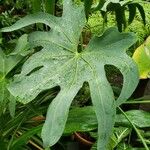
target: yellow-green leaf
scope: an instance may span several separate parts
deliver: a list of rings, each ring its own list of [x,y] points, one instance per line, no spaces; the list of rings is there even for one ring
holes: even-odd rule
[[[139,69],[140,74],[140,78],[143,79],[150,78],[150,35],[145,42],[146,43],[144,43],[136,49],[134,53],[133,58],[137,64]]]

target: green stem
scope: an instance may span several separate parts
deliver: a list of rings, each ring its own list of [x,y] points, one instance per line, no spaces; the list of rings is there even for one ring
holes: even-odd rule
[[[144,100],[142,101],[128,101],[124,103],[126,104],[149,104],[150,102],[150,100]]]
[[[144,139],[141,134],[138,130],[134,124],[133,122],[132,124],[132,122],[125,112],[119,107],[118,106],[119,109],[129,122],[132,126],[136,132],[138,136],[142,142],[145,148],[145,150],[149,150],[149,149]]]

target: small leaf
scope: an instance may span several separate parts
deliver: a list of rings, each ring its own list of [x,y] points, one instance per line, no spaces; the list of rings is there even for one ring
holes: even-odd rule
[[[129,4],[128,6],[127,4],[129,11],[129,15],[128,24],[131,24],[133,21],[135,17],[136,13],[136,6],[133,4]]]
[[[123,127],[115,127],[113,131],[113,133],[110,140],[108,145],[107,150],[111,150],[116,149],[116,148],[121,141],[131,133],[131,128]]]
[[[104,12],[109,11],[114,11],[115,13],[115,14],[117,25],[119,31],[122,32],[123,26],[125,30],[126,26],[126,22],[125,13],[125,6],[122,5],[121,2],[120,2],[117,0],[109,0],[107,1],[106,1],[102,9]],[[125,3],[126,5],[126,2],[122,3],[124,4]]]
[[[93,2],[93,0],[84,0],[84,5],[86,17],[88,19],[90,11],[91,11],[91,7]]]
[[[133,4],[136,6],[139,11],[143,21],[143,24],[146,25],[146,19],[145,12],[143,8],[144,7],[137,3]]]
[[[122,31],[122,30],[126,28],[126,21],[125,14],[125,10],[120,4],[116,4],[115,11],[115,13],[117,24],[118,29],[121,33]]]

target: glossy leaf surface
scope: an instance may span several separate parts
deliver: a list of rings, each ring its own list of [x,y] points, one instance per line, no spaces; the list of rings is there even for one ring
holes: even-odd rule
[[[140,78],[144,79],[149,78],[150,78],[150,37],[148,37],[146,41],[140,46],[138,47],[134,53],[133,58],[137,64],[139,69],[140,74]]]

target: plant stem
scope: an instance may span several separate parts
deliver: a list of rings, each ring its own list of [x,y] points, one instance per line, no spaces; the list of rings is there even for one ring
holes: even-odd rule
[[[142,142],[145,148],[145,150],[149,150],[149,149],[144,139],[141,134],[138,130],[134,124],[123,110],[119,107],[118,106],[119,109],[129,122],[132,126],[136,132],[138,136]]]
[[[149,104],[150,102],[150,100],[144,100],[142,101],[128,101],[124,103],[126,104]]]

